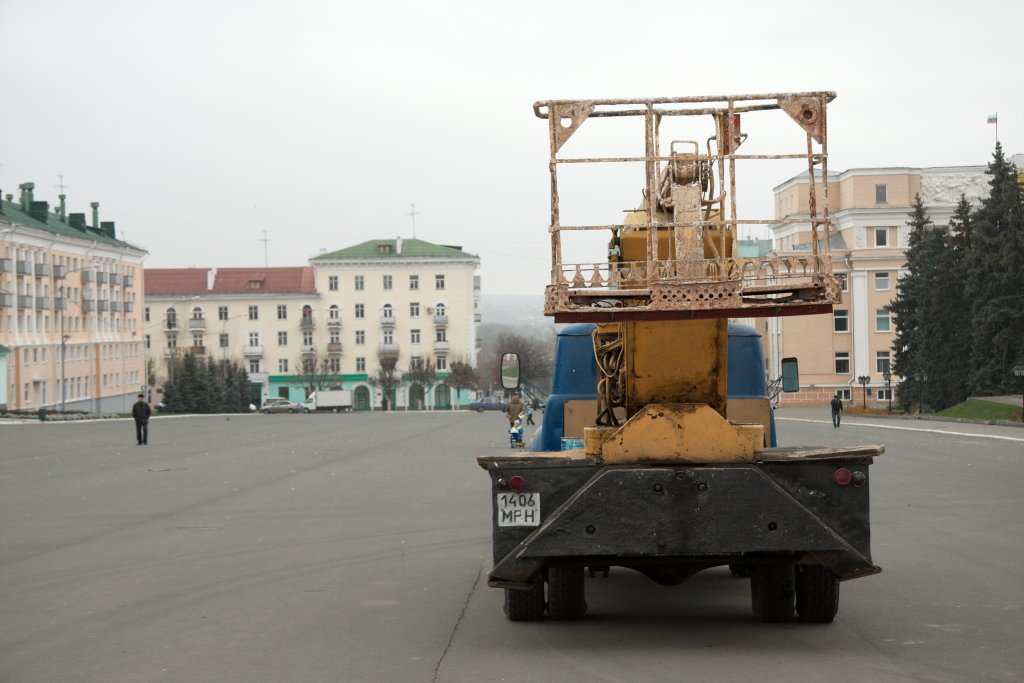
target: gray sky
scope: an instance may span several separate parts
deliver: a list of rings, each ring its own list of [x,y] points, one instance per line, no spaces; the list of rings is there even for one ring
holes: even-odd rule
[[[829,110],[830,167],[984,165],[994,148],[994,126],[985,124],[987,115],[998,112],[1000,138],[1008,154],[1024,152],[1024,90],[1022,83],[1024,2],[924,2],[644,2],[316,2],[92,0],[88,2],[0,0],[0,190],[16,194],[19,182],[35,181],[37,198],[56,203],[58,174],[64,174],[70,211],[89,212],[88,201],[101,201],[101,220],[114,220],[129,240],[148,249],[148,267],[263,265],[262,229],[269,232],[270,265],[300,265],[321,249],[333,250],[376,237],[411,236],[410,203],[417,205],[417,237],[481,254],[484,293],[540,293],[548,277],[548,192],[546,123],[532,116],[531,103],[542,98],[667,96],[828,89],[840,94]],[[612,222],[639,199],[640,184],[606,182],[567,205],[581,221]],[[747,215],[769,216],[773,187],[800,169],[745,178],[740,190]],[[719,37],[713,32],[724,17],[727,30]]]

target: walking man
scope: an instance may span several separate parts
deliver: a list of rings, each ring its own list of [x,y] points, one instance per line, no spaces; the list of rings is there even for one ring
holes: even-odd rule
[[[838,393],[831,399],[831,415],[834,428],[839,428],[840,426],[842,409],[842,402],[840,399]]]
[[[150,406],[144,401],[144,394],[139,393],[137,402],[133,405],[132,416],[135,422],[137,441],[138,445],[144,445],[148,444],[148,422],[152,413]]]

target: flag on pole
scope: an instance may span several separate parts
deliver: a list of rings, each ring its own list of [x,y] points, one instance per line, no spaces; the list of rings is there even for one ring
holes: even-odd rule
[[[997,114],[993,114],[988,116],[987,121],[988,124],[997,124],[998,122],[998,116]]]

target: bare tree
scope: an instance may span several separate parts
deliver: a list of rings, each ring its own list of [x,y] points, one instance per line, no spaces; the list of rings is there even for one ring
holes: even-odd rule
[[[547,337],[525,337],[513,332],[500,332],[497,337],[496,344],[492,355],[494,378],[500,387],[500,356],[504,353],[516,353],[519,357],[521,378],[535,384],[545,391],[549,391],[553,370],[553,357],[554,349],[553,340]]]
[[[456,394],[452,401],[453,405],[457,405],[460,392],[465,389],[476,389],[479,384],[479,378],[477,370],[464,357],[454,357],[449,364],[449,374],[445,380],[446,384],[455,390]]]
[[[421,362],[411,365],[409,372],[409,379],[411,387],[418,387],[422,389],[424,397],[432,384],[436,381],[436,372],[433,363],[428,360],[427,362]],[[417,406],[421,408],[424,406]]]
[[[304,388],[306,398],[314,392],[328,388],[333,382],[329,359],[314,351],[310,353],[304,353],[297,358],[294,365],[295,371],[289,383]]]
[[[402,374],[397,365],[399,356],[397,352],[387,352],[379,351],[377,356],[378,362],[377,374],[367,379],[370,384],[381,389],[385,398],[382,406],[384,410],[394,409],[393,400],[395,390],[402,385]]]

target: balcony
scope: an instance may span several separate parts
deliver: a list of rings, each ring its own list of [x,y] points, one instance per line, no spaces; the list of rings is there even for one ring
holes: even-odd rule
[[[43,263],[36,263],[34,276],[38,278],[46,276],[49,274],[49,268],[47,264]]]
[[[435,314],[433,317],[434,326],[445,327],[448,325],[448,315],[441,313],[443,314]]]
[[[248,345],[244,347],[243,354],[246,356],[263,356],[263,349],[262,345]]]
[[[12,307],[13,301],[13,295],[9,293],[0,293],[0,307],[4,308],[8,308]]]
[[[62,279],[66,277],[67,270],[66,266],[58,265],[54,265],[52,268],[52,277],[55,279]]]
[[[393,343],[380,343],[378,350],[379,354],[382,358],[396,358],[399,354],[399,348],[397,344]]]
[[[134,301],[123,301],[124,312],[128,313],[132,313],[134,310]]]
[[[122,302],[115,300],[110,300],[110,312],[122,312]]]
[[[31,275],[31,263],[27,261],[22,260],[18,260],[16,263],[16,273],[19,275]]]
[[[109,273],[109,281],[111,285],[120,286],[122,281],[122,276],[117,273]]]
[[[49,310],[49,303],[45,297],[36,297],[35,302],[35,310]]]
[[[96,283],[101,284],[106,284],[109,282],[109,278],[108,273],[102,271],[95,271],[95,279]]]
[[[164,320],[164,330],[169,331],[178,331],[179,327],[176,319],[169,319]]]
[[[342,354],[342,342],[331,342],[327,344],[327,352],[330,354]]]
[[[97,311],[102,312],[108,312],[110,309],[110,302],[104,299],[100,299],[96,302],[97,304]]]
[[[93,292],[91,288],[83,288],[81,292],[81,298],[86,299],[93,299]]]
[[[135,280],[135,276],[131,275],[125,275],[122,279],[124,287],[133,287]]]
[[[342,327],[342,322],[340,318],[329,318],[327,324],[328,328],[334,328],[334,329]]]
[[[300,319],[300,330],[310,330],[315,329],[315,319],[311,316],[302,316]]]
[[[81,303],[83,312],[93,312],[97,310],[96,303],[93,299],[89,298],[83,298]]]
[[[17,304],[19,308],[33,308],[34,304],[32,295],[18,295],[17,300]]]
[[[0,273],[9,273],[13,271],[14,265],[12,259],[6,258],[0,258]]]
[[[82,284],[91,283],[95,282],[94,271],[86,269],[81,271],[80,276]]]
[[[301,350],[302,355],[307,356],[311,356],[316,355],[316,350],[314,346],[310,345],[304,345]]]
[[[434,345],[434,349],[435,353],[447,353],[449,350],[449,342],[446,340],[443,341],[439,340],[435,340]]]
[[[63,298],[54,298],[54,311],[66,311],[66,300]]]
[[[197,317],[193,317],[188,320],[188,326],[189,330],[194,331],[206,331],[206,322],[205,318]]]
[[[394,329],[396,324],[395,317],[386,317],[381,319],[380,323],[382,329]]]
[[[205,346],[190,346],[189,351],[192,355],[201,356],[206,354],[206,350]]]

